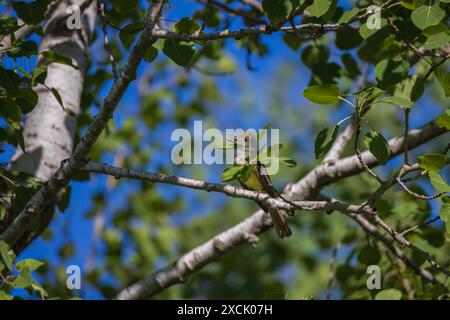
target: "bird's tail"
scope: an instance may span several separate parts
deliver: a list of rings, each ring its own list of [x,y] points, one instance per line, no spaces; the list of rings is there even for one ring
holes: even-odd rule
[[[273,222],[274,227],[277,234],[281,239],[292,235],[292,232],[289,227],[286,221],[286,215],[285,215],[283,210],[278,210],[278,211],[272,208],[268,208],[269,213]]]

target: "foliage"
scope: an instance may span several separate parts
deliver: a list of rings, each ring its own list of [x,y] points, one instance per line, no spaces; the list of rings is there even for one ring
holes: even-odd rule
[[[198,166],[178,167],[165,160],[170,152],[167,135],[170,128],[189,127],[193,120],[201,119],[213,126],[222,120],[259,126],[267,120],[282,129],[285,156],[278,160],[289,166],[299,163],[295,168],[283,168],[273,183],[278,184],[299,181],[330,151],[345,123],[358,119],[361,127],[359,146],[362,152],[368,150],[380,163],[377,174],[388,178],[402,161],[393,160],[387,139],[403,134],[405,112],[417,118],[435,112],[437,126],[450,130],[448,52],[450,3],[444,0],[356,1],[351,8],[342,1],[322,0],[262,0],[260,10],[237,1],[219,1],[246,14],[234,17],[231,25],[229,12],[218,7],[197,4],[170,17],[171,7],[167,6],[166,29],[186,38],[159,38],[146,50],[135,101],[125,100],[120,118],[111,120],[90,154],[90,160],[109,162],[121,167],[149,169],[163,173],[186,175],[206,180],[211,176],[228,183],[244,173],[248,166],[233,166],[222,171]],[[65,267],[82,250],[84,257],[95,255],[83,278],[95,297],[112,298],[117,292],[241,221],[257,208],[253,202],[242,199],[223,200],[220,196],[173,189],[152,184],[113,179],[96,180],[93,174],[80,173],[58,202],[58,211],[75,213],[91,223],[106,220],[97,231],[98,242],[87,248],[67,235],[71,227],[64,216],[57,214],[58,221],[67,221],[45,231],[39,241],[57,248],[47,263],[27,258],[18,261],[8,244],[0,241],[0,300],[25,295],[12,289],[24,288],[29,296],[41,298],[88,294],[67,290]],[[341,214],[309,214],[302,211],[290,222],[294,235],[280,242],[272,233],[261,235],[257,246],[242,245],[205,267],[186,282],[163,291],[155,298],[269,298],[284,299],[323,298],[327,292],[331,251],[340,244],[331,296],[346,299],[408,299],[404,279],[410,284],[416,299],[448,298],[449,280],[413,251],[404,249],[406,256],[417,265],[432,273],[443,285],[435,285],[424,280],[391,254],[384,244],[374,239],[367,241],[366,233],[352,220]],[[12,15],[0,17],[0,39],[9,36],[21,28],[19,19],[34,28],[31,36],[13,41],[0,51],[7,56],[0,62],[0,143],[3,149],[25,148],[23,120],[38,104],[37,87],[49,90],[64,110],[62,93],[45,85],[49,64],[56,63],[76,67],[70,58],[50,50],[39,52],[48,0],[2,1],[1,6],[11,8]],[[374,204],[380,217],[400,232],[414,226],[422,226],[407,234],[408,241],[427,252],[447,269],[450,264],[450,210],[447,135],[410,153],[410,158],[420,166],[420,176],[408,184],[413,192],[421,194],[444,193],[428,201],[418,200],[400,188],[392,188]],[[105,0],[112,52],[120,71],[143,28],[147,1]],[[111,84],[110,59],[95,48],[87,71],[81,101],[82,111],[77,124],[77,142],[92,120],[105,91]],[[0,198],[12,199],[8,209],[0,201],[0,234],[22,209],[42,184],[28,175],[10,171],[3,164],[0,168]],[[352,203],[363,203],[378,187],[377,182],[365,172],[326,187],[322,192],[328,196]],[[229,29],[259,29],[261,19],[268,24],[265,32],[213,40],[188,40],[199,32],[216,33]],[[367,290],[367,266],[379,264],[383,275],[382,290]],[[368,29],[365,11],[373,3],[382,5],[380,29]],[[262,84],[257,88],[247,74],[260,68],[273,72],[257,80]],[[90,189],[87,209],[80,210],[80,193],[74,194],[85,187]],[[317,27],[300,29],[296,32],[281,32],[276,26],[291,27],[290,22],[302,26],[310,24]],[[94,48],[102,47],[102,28],[95,28]],[[301,18],[289,16],[304,5],[308,14]],[[344,156],[355,154],[353,139],[344,150]],[[261,114],[253,110],[263,96],[265,109]],[[300,74],[310,76],[302,86],[295,82]],[[37,230],[42,222],[37,219],[28,228]],[[230,90],[223,75],[235,80]],[[440,222],[427,224],[428,219],[438,216]],[[169,1],[172,7],[182,6],[181,1]],[[256,89],[247,93],[244,85]]]

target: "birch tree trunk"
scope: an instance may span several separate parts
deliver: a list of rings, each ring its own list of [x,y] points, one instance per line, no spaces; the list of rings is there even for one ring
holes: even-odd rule
[[[82,0],[62,0],[53,11],[46,24],[40,47],[40,52],[50,50],[72,59],[73,63],[78,68],[58,63],[49,63],[47,71],[46,86],[40,84],[36,86],[35,90],[39,97],[38,103],[34,110],[26,116],[24,128],[25,153],[18,147],[11,163],[11,169],[28,173],[43,182],[47,181],[58,168],[62,160],[69,158],[73,150],[77,119],[80,112],[80,104],[86,66],[87,66],[89,41],[94,28],[96,16],[96,5],[94,0],[82,14],[82,30],[70,30],[66,27],[67,15],[67,8],[73,4],[81,5]],[[26,232],[16,244],[14,248],[15,252],[19,253],[31,243],[48,225],[53,217],[55,202],[54,200],[46,208],[37,230]],[[64,110],[53,94],[48,88],[55,88],[59,93],[63,102]],[[36,64],[44,62],[40,58]]]

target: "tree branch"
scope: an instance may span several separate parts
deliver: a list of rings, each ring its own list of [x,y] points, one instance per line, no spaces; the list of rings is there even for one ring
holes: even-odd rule
[[[117,80],[119,76],[118,75],[116,64],[110,44],[108,35],[107,30],[107,26],[108,24],[106,20],[104,8],[104,3],[102,0],[98,0],[97,3],[97,10],[99,17],[101,21],[104,40],[104,47],[107,53],[108,53],[113,75],[114,81],[118,81]]]
[[[258,235],[271,227],[271,221],[268,215],[260,210],[248,218],[218,235],[184,255],[172,264],[160,269],[117,294],[117,299],[136,299],[149,297],[174,284],[182,282],[191,274],[199,270],[225,253],[242,244],[249,242],[254,245],[258,239]],[[285,196],[291,199],[300,200],[308,198],[324,186],[346,177],[360,173],[364,170],[355,155],[336,161],[334,165],[321,164],[313,170],[297,183],[289,185],[285,188]],[[417,266],[386,238],[378,232],[377,228],[360,214],[349,215],[358,222],[368,232],[384,243],[392,252],[416,272],[426,279],[435,282],[434,276],[428,271]],[[447,132],[447,129],[439,128],[433,121],[419,129],[412,130],[409,134],[408,144],[410,150],[434,138]],[[391,139],[389,143],[391,150],[391,158],[399,154],[403,151],[404,136]],[[335,207],[343,205],[336,210],[348,213],[357,213],[361,211],[361,206],[350,206],[337,202],[331,204]],[[368,165],[373,166],[378,164],[375,158],[368,152],[363,152],[362,156]],[[325,205],[331,202],[320,202],[321,206],[314,209],[328,211]]]
[[[345,204],[335,200],[329,201],[299,201],[293,202],[270,197],[267,193],[254,191],[226,184],[212,183],[188,178],[164,175],[164,174],[121,168],[105,164],[93,162],[89,162],[85,167],[81,169],[82,171],[106,174],[119,178],[127,178],[156,183],[161,183],[175,185],[203,191],[223,193],[231,197],[248,199],[261,202],[275,209],[283,209],[289,211],[295,210],[318,211],[340,211],[344,213],[363,213],[364,209],[357,205]]]
[[[333,164],[322,163],[298,182],[294,184],[286,185],[285,192],[292,195],[292,199],[305,199],[316,193],[325,186],[335,182],[340,179],[358,174],[364,170],[359,161],[356,155],[341,159]],[[438,127],[434,121],[428,123],[420,128],[411,130],[408,135],[408,149],[411,150],[438,136],[443,135],[449,131],[444,128]],[[392,158],[400,154],[404,151],[404,136],[399,136],[389,140],[390,153]],[[361,157],[369,167],[373,167],[379,164],[375,157],[370,152],[366,151],[361,153]]]
[[[411,260],[397,247],[388,239],[379,232],[375,225],[374,225],[361,215],[356,215],[351,217],[368,233],[384,244],[394,255],[400,259],[410,268],[417,274],[423,278],[433,283],[438,283],[434,276],[429,271],[418,266]]]

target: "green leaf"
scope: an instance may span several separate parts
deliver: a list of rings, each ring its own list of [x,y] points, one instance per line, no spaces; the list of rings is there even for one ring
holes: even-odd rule
[[[407,61],[403,60],[396,61],[388,59],[386,59],[379,62],[375,67],[375,75],[378,82],[381,88],[389,87],[394,85],[398,83],[407,77],[410,67],[409,63]]]
[[[411,17],[412,21],[418,28],[422,30],[428,27],[436,25],[443,19],[445,15],[445,11],[440,8],[438,3],[435,5],[421,6],[416,9],[411,13]]]
[[[450,234],[450,203],[443,203],[440,210],[440,219],[444,221],[445,222],[446,230],[447,233]]]
[[[16,265],[16,269],[20,271],[24,270],[26,269],[30,271],[34,271],[38,269],[40,266],[44,265],[44,262],[33,259],[26,259],[19,261]]]
[[[429,172],[429,178],[431,183],[435,189],[439,192],[446,192],[444,193],[450,192],[450,187],[442,176],[435,172]]]
[[[27,24],[32,25],[36,25],[43,21],[45,17],[45,13],[47,9],[47,5],[48,5],[47,1],[41,0],[29,2],[19,1],[13,1],[12,6],[15,11],[20,18]]]
[[[16,104],[18,105],[23,113],[26,114],[32,111],[37,104],[38,102],[38,95],[31,89],[25,88],[21,88],[20,87],[18,96],[15,99]]]
[[[339,88],[334,84],[321,84],[306,88],[303,92],[303,96],[312,102],[318,104],[333,104],[339,100]]]
[[[142,21],[137,21],[139,22],[133,22],[123,27],[119,33],[119,37],[123,45],[128,49],[132,44],[137,34],[141,29],[142,31],[143,25],[144,25]]]
[[[232,73],[236,70],[236,66],[234,61],[231,57],[225,56],[221,56],[217,61],[216,65],[217,69],[217,71],[223,74],[227,74]]]
[[[13,70],[9,69],[4,69],[0,64],[0,87],[6,89],[7,92],[11,95],[15,95],[18,93],[21,80],[21,79]]]
[[[425,50],[426,49],[436,49],[442,47],[450,42],[450,35],[442,32],[440,33],[429,36],[427,40],[424,45]]]
[[[423,29],[423,34],[427,37],[440,33],[443,33],[450,34],[450,32],[449,28],[442,23],[440,23],[437,25],[429,27],[424,30]]]
[[[316,65],[320,64],[324,64],[326,63],[328,59],[330,54],[329,50],[326,46],[322,45],[312,45],[314,46],[309,46],[305,48],[302,52],[301,57],[303,63],[310,68],[314,67]]]
[[[374,99],[387,92],[376,87],[367,87],[357,92],[350,94],[352,95],[362,99],[369,100]]]
[[[390,150],[389,145],[385,138],[379,133],[375,131],[368,131],[364,138],[364,143],[369,150],[381,164],[385,163],[389,160],[390,156]]]
[[[359,75],[361,74],[361,72],[356,61],[352,56],[351,54],[347,53],[346,53],[341,56],[342,64],[343,62],[344,66],[346,71],[346,73],[349,77],[354,78]]]
[[[37,44],[34,41],[30,40],[25,41],[19,40],[15,40],[12,45],[11,47],[8,51],[8,56],[15,58],[22,57],[30,57],[33,55],[37,54],[38,48]]]
[[[125,13],[136,9],[139,3],[139,0],[128,0],[124,1],[122,0],[112,0],[114,10],[120,13]]]
[[[381,258],[381,256],[378,250],[372,246],[366,245],[366,246],[362,248],[357,257],[360,262],[365,265],[373,265],[378,264]]]
[[[407,99],[400,97],[394,96],[390,96],[392,97],[385,97],[379,98],[374,101],[374,103],[385,103],[394,105],[407,109],[411,108],[414,103],[411,101]]]
[[[13,285],[16,288],[27,288],[31,287],[32,283],[31,274],[30,276],[29,270],[25,269],[20,272],[20,273],[15,279]]]
[[[392,210],[392,212],[402,218],[405,218],[411,215],[413,215],[420,212],[418,203],[417,202],[411,201],[403,201],[405,202],[401,202],[395,206]]]
[[[316,159],[320,159],[326,155],[326,154],[331,148],[337,136],[339,130],[339,126],[337,125],[331,128],[329,127],[321,130],[318,134],[315,140],[315,157]]]
[[[422,77],[413,76],[411,79],[411,83],[413,83],[412,87],[410,91],[410,99],[415,102],[416,101],[422,96],[425,88],[424,78]]]
[[[299,49],[299,48],[302,43],[302,39],[298,37],[298,35],[290,33],[284,33],[283,35],[283,39],[286,44],[292,49],[295,51]]]
[[[339,18],[338,23],[346,23],[350,21],[353,18],[359,13],[359,9],[357,8],[352,8],[351,10],[344,12],[344,14]]]
[[[243,171],[247,166],[245,165],[236,165],[224,169],[222,173],[222,181],[225,182],[231,181],[237,179]]]
[[[12,262],[13,262],[9,254],[9,252],[10,248],[8,244],[2,240],[0,240],[0,257],[7,268],[8,270],[12,271]]]
[[[20,121],[16,122],[10,123],[10,129],[12,133],[12,136],[9,137],[14,141],[14,144],[18,144],[21,148],[24,153],[26,154],[25,145],[23,135],[23,129],[22,125]]]
[[[19,27],[15,18],[11,16],[3,16],[5,17],[0,17],[0,35],[4,36],[7,35],[11,34],[17,30],[19,29]]]
[[[354,48],[361,44],[362,40],[363,40],[359,34],[357,30],[349,26],[345,26],[341,28],[336,32],[336,34],[335,43],[337,48],[341,50],[349,50]]]
[[[42,299],[48,296],[48,294],[46,290],[38,283],[37,282],[32,280],[32,284],[31,287],[33,290],[38,292]]]
[[[442,67],[438,67],[434,72],[434,73],[445,93],[446,97],[450,97],[450,72],[446,73]]]
[[[145,51],[145,52],[143,56],[144,62],[145,60],[148,64],[149,63],[153,61],[157,58],[158,54],[158,50],[152,46],[149,46]]]
[[[402,295],[401,291],[400,291],[396,289],[386,289],[377,293],[376,297],[375,295],[375,300],[401,300]]]
[[[439,127],[445,128],[448,130],[450,130],[450,109],[447,109],[444,114],[440,114],[437,118],[436,123]]]
[[[0,107],[1,105],[0,111],[0,115],[4,115],[2,116],[9,122],[20,122],[21,120],[21,110],[17,104],[11,99],[7,99],[3,101],[0,100]]]
[[[279,158],[278,158],[282,163],[289,167],[295,167],[297,166],[297,162],[291,158],[287,157],[281,157]]]
[[[181,42],[176,42],[172,40],[165,40],[164,43],[163,50],[164,54],[177,64],[183,67],[187,67],[191,60],[194,55],[195,51],[192,44],[189,44]]]
[[[47,67],[46,65],[42,65],[37,67],[33,70],[32,80],[32,84],[33,88],[35,86],[39,83],[44,84],[47,76]]]
[[[13,300],[13,296],[8,295],[5,291],[0,290],[0,300]]]
[[[409,10],[414,10],[416,8],[415,3],[416,1],[414,0],[404,0],[406,1],[401,1],[401,5],[405,8]],[[414,3],[412,2],[414,1]]]
[[[53,62],[67,65],[72,67],[76,69],[78,69],[73,63],[72,59],[63,55],[50,50],[41,52],[40,53],[44,58],[50,62]]]
[[[263,0],[262,3],[262,7],[264,11],[269,19],[271,23],[275,23],[283,19],[288,16],[288,15],[293,8],[293,4],[292,4],[291,0]]]
[[[53,88],[50,88],[51,91],[57,101],[62,108],[67,113],[66,109],[64,107],[62,98],[57,90],[58,89],[51,87]]]
[[[200,26],[197,21],[194,20],[187,17],[183,17],[180,21],[176,23],[174,27],[176,32],[181,33],[192,34],[196,32],[196,31],[200,29]]]
[[[419,167],[430,172],[437,172],[444,168],[446,164],[446,158],[444,155],[438,154],[426,154],[428,155],[419,156]]]
[[[336,13],[338,0],[331,0],[331,3],[328,10],[327,9],[326,13],[321,16],[321,19],[324,21],[335,20],[334,17]]]
[[[306,10],[308,12],[314,16],[316,17],[320,17],[326,13],[330,7],[330,6],[332,3],[332,1],[330,0],[314,0],[313,4],[307,7]]]

